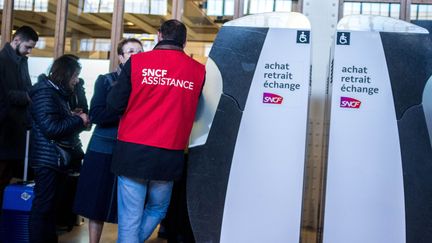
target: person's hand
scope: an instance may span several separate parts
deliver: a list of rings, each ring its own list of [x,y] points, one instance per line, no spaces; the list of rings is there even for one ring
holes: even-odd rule
[[[78,114],[83,121],[85,127],[89,127],[91,125],[90,122],[89,116],[85,113],[81,112],[82,113]]]
[[[75,109],[71,111],[73,115],[79,115],[83,113],[83,109],[81,108],[75,108]]]

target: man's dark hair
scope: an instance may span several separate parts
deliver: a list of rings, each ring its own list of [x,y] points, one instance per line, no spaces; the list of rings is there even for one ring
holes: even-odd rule
[[[19,36],[22,41],[27,41],[32,40],[36,42],[38,41],[39,37],[35,30],[28,26],[20,26],[22,27],[18,28],[14,34],[12,39]]]
[[[77,59],[73,58],[69,55],[63,55],[56,59],[52,65],[49,72],[48,78],[55,84],[64,88],[68,91],[71,91],[67,88],[69,87],[68,83],[76,72],[81,70],[81,66]]]
[[[142,45],[141,41],[135,38],[126,38],[128,39],[124,39],[120,41],[117,47],[117,54],[119,55],[123,55],[124,53],[123,54],[123,49],[122,49],[124,45],[126,45],[128,43],[134,42],[140,44],[141,48],[142,46]]]
[[[177,42],[182,45],[184,45],[186,41],[186,39],[187,31],[185,25],[181,22],[177,20],[173,19],[172,19],[163,23],[159,30],[164,40],[169,40]]]
[[[80,58],[77,56],[73,54],[64,54],[65,57],[68,57],[73,59],[77,61],[79,61]]]

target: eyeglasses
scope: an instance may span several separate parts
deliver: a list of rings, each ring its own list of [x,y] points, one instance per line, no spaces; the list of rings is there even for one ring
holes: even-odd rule
[[[139,49],[129,48],[131,49],[127,49],[127,50],[122,53],[124,54],[136,54],[141,52],[143,51]]]

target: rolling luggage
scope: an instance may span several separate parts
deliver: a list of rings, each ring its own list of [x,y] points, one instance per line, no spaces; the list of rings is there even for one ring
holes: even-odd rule
[[[1,242],[8,243],[24,243],[29,242],[29,230],[28,225],[30,218],[31,207],[34,196],[34,182],[27,182],[28,162],[29,139],[30,131],[27,131],[26,140],[26,144],[24,166],[24,174],[23,181],[21,182],[9,185],[5,189],[3,199],[1,222]]]

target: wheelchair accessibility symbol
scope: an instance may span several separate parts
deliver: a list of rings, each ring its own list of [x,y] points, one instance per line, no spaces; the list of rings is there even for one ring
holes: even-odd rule
[[[310,31],[303,31],[299,30],[298,32],[297,30],[297,43],[304,44],[308,44],[310,41]]]
[[[338,32],[337,35],[337,45],[350,45],[350,33],[348,32]]]

